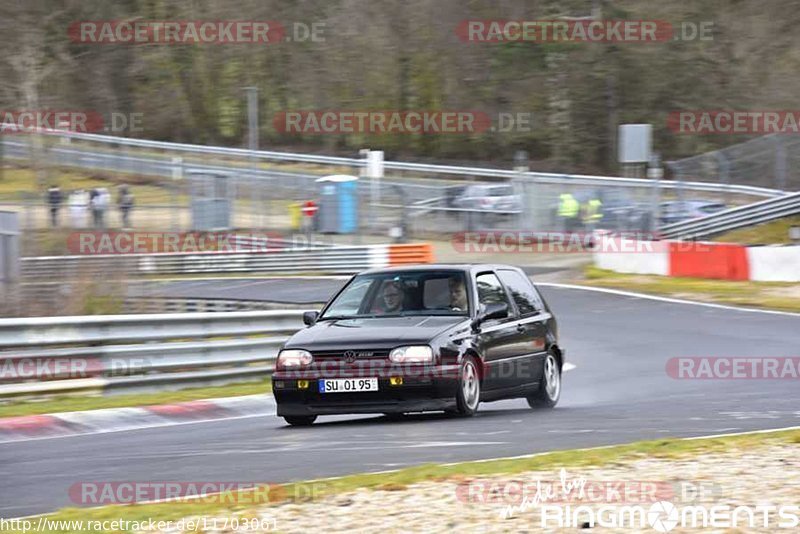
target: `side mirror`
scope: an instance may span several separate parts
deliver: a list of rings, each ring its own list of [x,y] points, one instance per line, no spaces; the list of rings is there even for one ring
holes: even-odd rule
[[[494,319],[502,319],[508,317],[509,313],[509,309],[507,303],[492,303],[484,306],[483,308],[479,313],[477,318],[472,323],[473,328],[477,327],[483,322]]]
[[[307,311],[303,313],[303,323],[308,326],[314,325],[320,312],[314,311]]]

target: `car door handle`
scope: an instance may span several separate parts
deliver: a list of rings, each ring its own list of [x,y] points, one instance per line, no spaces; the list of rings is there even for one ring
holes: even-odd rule
[[[516,328],[517,332],[521,333],[525,331],[526,327],[522,324],[518,324]]]

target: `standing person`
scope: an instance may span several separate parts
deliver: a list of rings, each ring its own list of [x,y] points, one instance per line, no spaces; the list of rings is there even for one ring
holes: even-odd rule
[[[92,227],[97,229],[100,225],[100,219],[98,202],[99,192],[97,188],[92,188],[89,193],[89,208],[91,212],[92,216]]]
[[[587,233],[592,233],[596,228],[603,216],[602,211],[602,203],[597,194],[595,197],[589,199],[583,206],[583,222]]]
[[[96,203],[98,215],[98,228],[105,228],[105,214],[110,204],[111,200],[110,194],[106,188],[98,188],[98,194],[96,198]]]
[[[560,200],[558,210],[558,214],[559,218],[562,222],[562,228],[564,232],[574,232],[577,226],[580,209],[580,204],[571,193],[567,192],[568,193],[562,193],[559,198]]]
[[[80,189],[73,191],[69,197],[69,209],[72,228],[81,228],[85,227],[86,223],[85,217],[88,203],[88,194],[83,190]]]
[[[133,195],[126,184],[122,184],[119,190],[118,201],[118,205],[121,215],[123,229],[126,229],[130,227],[129,219],[130,213],[134,203],[134,199]]]
[[[60,188],[56,185],[51,185],[48,190],[47,195],[47,201],[49,208],[51,226],[54,228],[58,226],[58,214],[63,200],[63,196]]]

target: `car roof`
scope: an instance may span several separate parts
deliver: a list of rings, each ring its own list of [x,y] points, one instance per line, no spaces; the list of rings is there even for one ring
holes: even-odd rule
[[[678,205],[693,206],[719,205],[723,206],[725,205],[723,202],[710,200],[698,199],[688,199],[682,201],[678,200],[668,201],[660,203],[663,205]]]
[[[487,270],[506,269],[519,270],[519,268],[511,265],[501,264],[477,264],[470,263],[466,264],[417,264],[396,266],[392,267],[370,269],[357,274],[375,274],[399,272],[428,271],[443,270],[460,271],[469,274],[480,271]]]

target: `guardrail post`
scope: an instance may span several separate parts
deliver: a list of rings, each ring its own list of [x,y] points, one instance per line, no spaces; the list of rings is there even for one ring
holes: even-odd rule
[[[776,146],[774,168],[774,182],[776,188],[785,191],[787,187],[787,155],[786,148],[783,141],[779,135],[775,135],[772,139]]]
[[[11,303],[17,300],[16,284],[20,273],[19,258],[19,226],[17,213],[12,212],[0,212],[0,301],[7,303]],[[0,309],[3,312],[8,311]]]
[[[172,182],[169,186],[170,196],[172,206],[170,220],[171,218],[171,231],[177,231],[179,227],[178,219],[179,215],[178,197],[177,190],[183,175],[183,158],[179,156],[172,158]]]
[[[730,204],[730,163],[727,157],[721,151],[716,151],[714,154],[718,162],[721,181],[724,185],[724,200],[726,204]]]
[[[648,230],[654,234],[660,226],[660,210],[661,194],[660,187],[664,172],[660,162],[660,155],[655,153],[651,157],[650,166],[648,170],[648,178],[652,179],[653,183],[651,191],[651,218]]]

